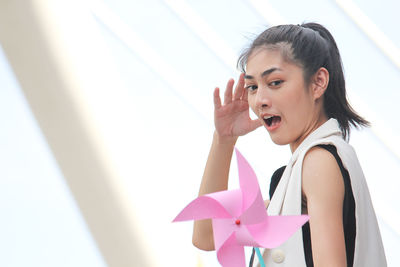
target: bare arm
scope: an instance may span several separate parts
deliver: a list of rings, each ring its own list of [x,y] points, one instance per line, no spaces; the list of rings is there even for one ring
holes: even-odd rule
[[[221,191],[227,189],[230,164],[234,146],[237,139],[228,140],[224,143],[219,137],[217,133],[214,133],[213,141],[208,158],[205,169],[199,192],[199,196],[213,192]],[[192,242],[197,247],[204,250],[214,250],[213,233],[212,229],[211,218],[206,220],[196,221],[194,223],[193,237]]]
[[[214,113],[215,131],[212,144],[204,172],[199,192],[199,196],[210,193],[219,191],[226,190],[228,186],[229,169],[234,147],[238,137],[252,131],[261,125],[260,121],[256,120],[251,120],[249,116],[249,108],[247,100],[247,93],[244,88],[243,74],[241,75],[237,84],[233,96],[232,92],[234,80],[229,80],[224,96],[224,103],[222,106],[218,87],[214,92],[214,103],[215,111]],[[203,250],[214,250],[213,234],[211,220],[194,221],[194,225],[192,241],[195,246]]]
[[[342,267],[347,266],[342,213],[343,215],[344,185],[343,178],[337,162],[331,153],[321,148],[315,147],[308,152],[303,163],[303,175],[302,179],[303,187],[303,192],[307,200],[307,207],[310,218],[310,229],[314,266],[319,267]]]

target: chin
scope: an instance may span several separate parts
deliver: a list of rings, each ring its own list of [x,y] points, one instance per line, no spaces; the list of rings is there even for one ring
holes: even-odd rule
[[[286,139],[282,137],[276,136],[275,136],[272,134],[270,134],[270,135],[272,142],[278,145],[286,145],[290,143],[291,142]]]

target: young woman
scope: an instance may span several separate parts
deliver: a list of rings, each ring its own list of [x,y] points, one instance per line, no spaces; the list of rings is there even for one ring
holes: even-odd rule
[[[310,220],[304,227],[280,247],[264,251],[263,255],[266,266],[315,267],[341,267],[345,266],[362,267],[386,267],[386,260],[378,226],[366,183],[356,155],[351,146],[346,142],[350,132],[350,126],[367,126],[368,122],[358,115],[350,106],[346,98],[345,84],[340,55],[334,39],[325,27],[315,23],[308,23],[301,25],[281,25],[270,28],[260,34],[240,57],[238,63],[243,72],[238,81],[233,92],[234,81],[230,80],[227,85],[222,104],[218,87],[214,92],[215,116],[215,130],[212,144],[202,180],[199,195],[227,189],[229,169],[234,146],[238,137],[246,134],[261,126],[266,128],[273,142],[279,145],[290,145],[292,156],[287,166],[278,169],[272,176],[270,188],[270,202],[268,206],[268,215],[288,215],[309,214]],[[193,242],[196,247],[205,250],[214,250],[212,228],[210,220],[194,222]],[[259,118],[252,121],[249,116],[249,106]],[[251,257],[250,265],[256,264]]]

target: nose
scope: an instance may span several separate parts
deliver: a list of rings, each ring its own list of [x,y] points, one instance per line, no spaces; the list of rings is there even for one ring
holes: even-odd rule
[[[256,96],[256,106],[258,110],[261,110],[266,108],[270,106],[271,106],[271,102],[270,97],[268,93],[267,89],[263,88],[259,88],[257,91]]]

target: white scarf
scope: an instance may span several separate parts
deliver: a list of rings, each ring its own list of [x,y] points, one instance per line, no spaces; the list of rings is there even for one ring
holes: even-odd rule
[[[384,250],[376,218],[371,201],[367,185],[360,165],[354,150],[348,143],[344,141],[338,123],[335,119],[330,119],[309,135],[300,145],[293,154],[287,166],[275,191],[268,208],[268,215],[301,215],[301,181],[302,165],[304,157],[308,150],[313,147],[320,144],[330,144],[335,146],[344,166],[349,173],[356,209],[356,236],[353,267],[383,267],[387,266]],[[266,266],[271,267],[306,267],[303,246],[302,232],[300,228],[288,241],[279,247],[271,250],[265,249],[263,255]],[[257,259],[254,264],[258,264]]]

